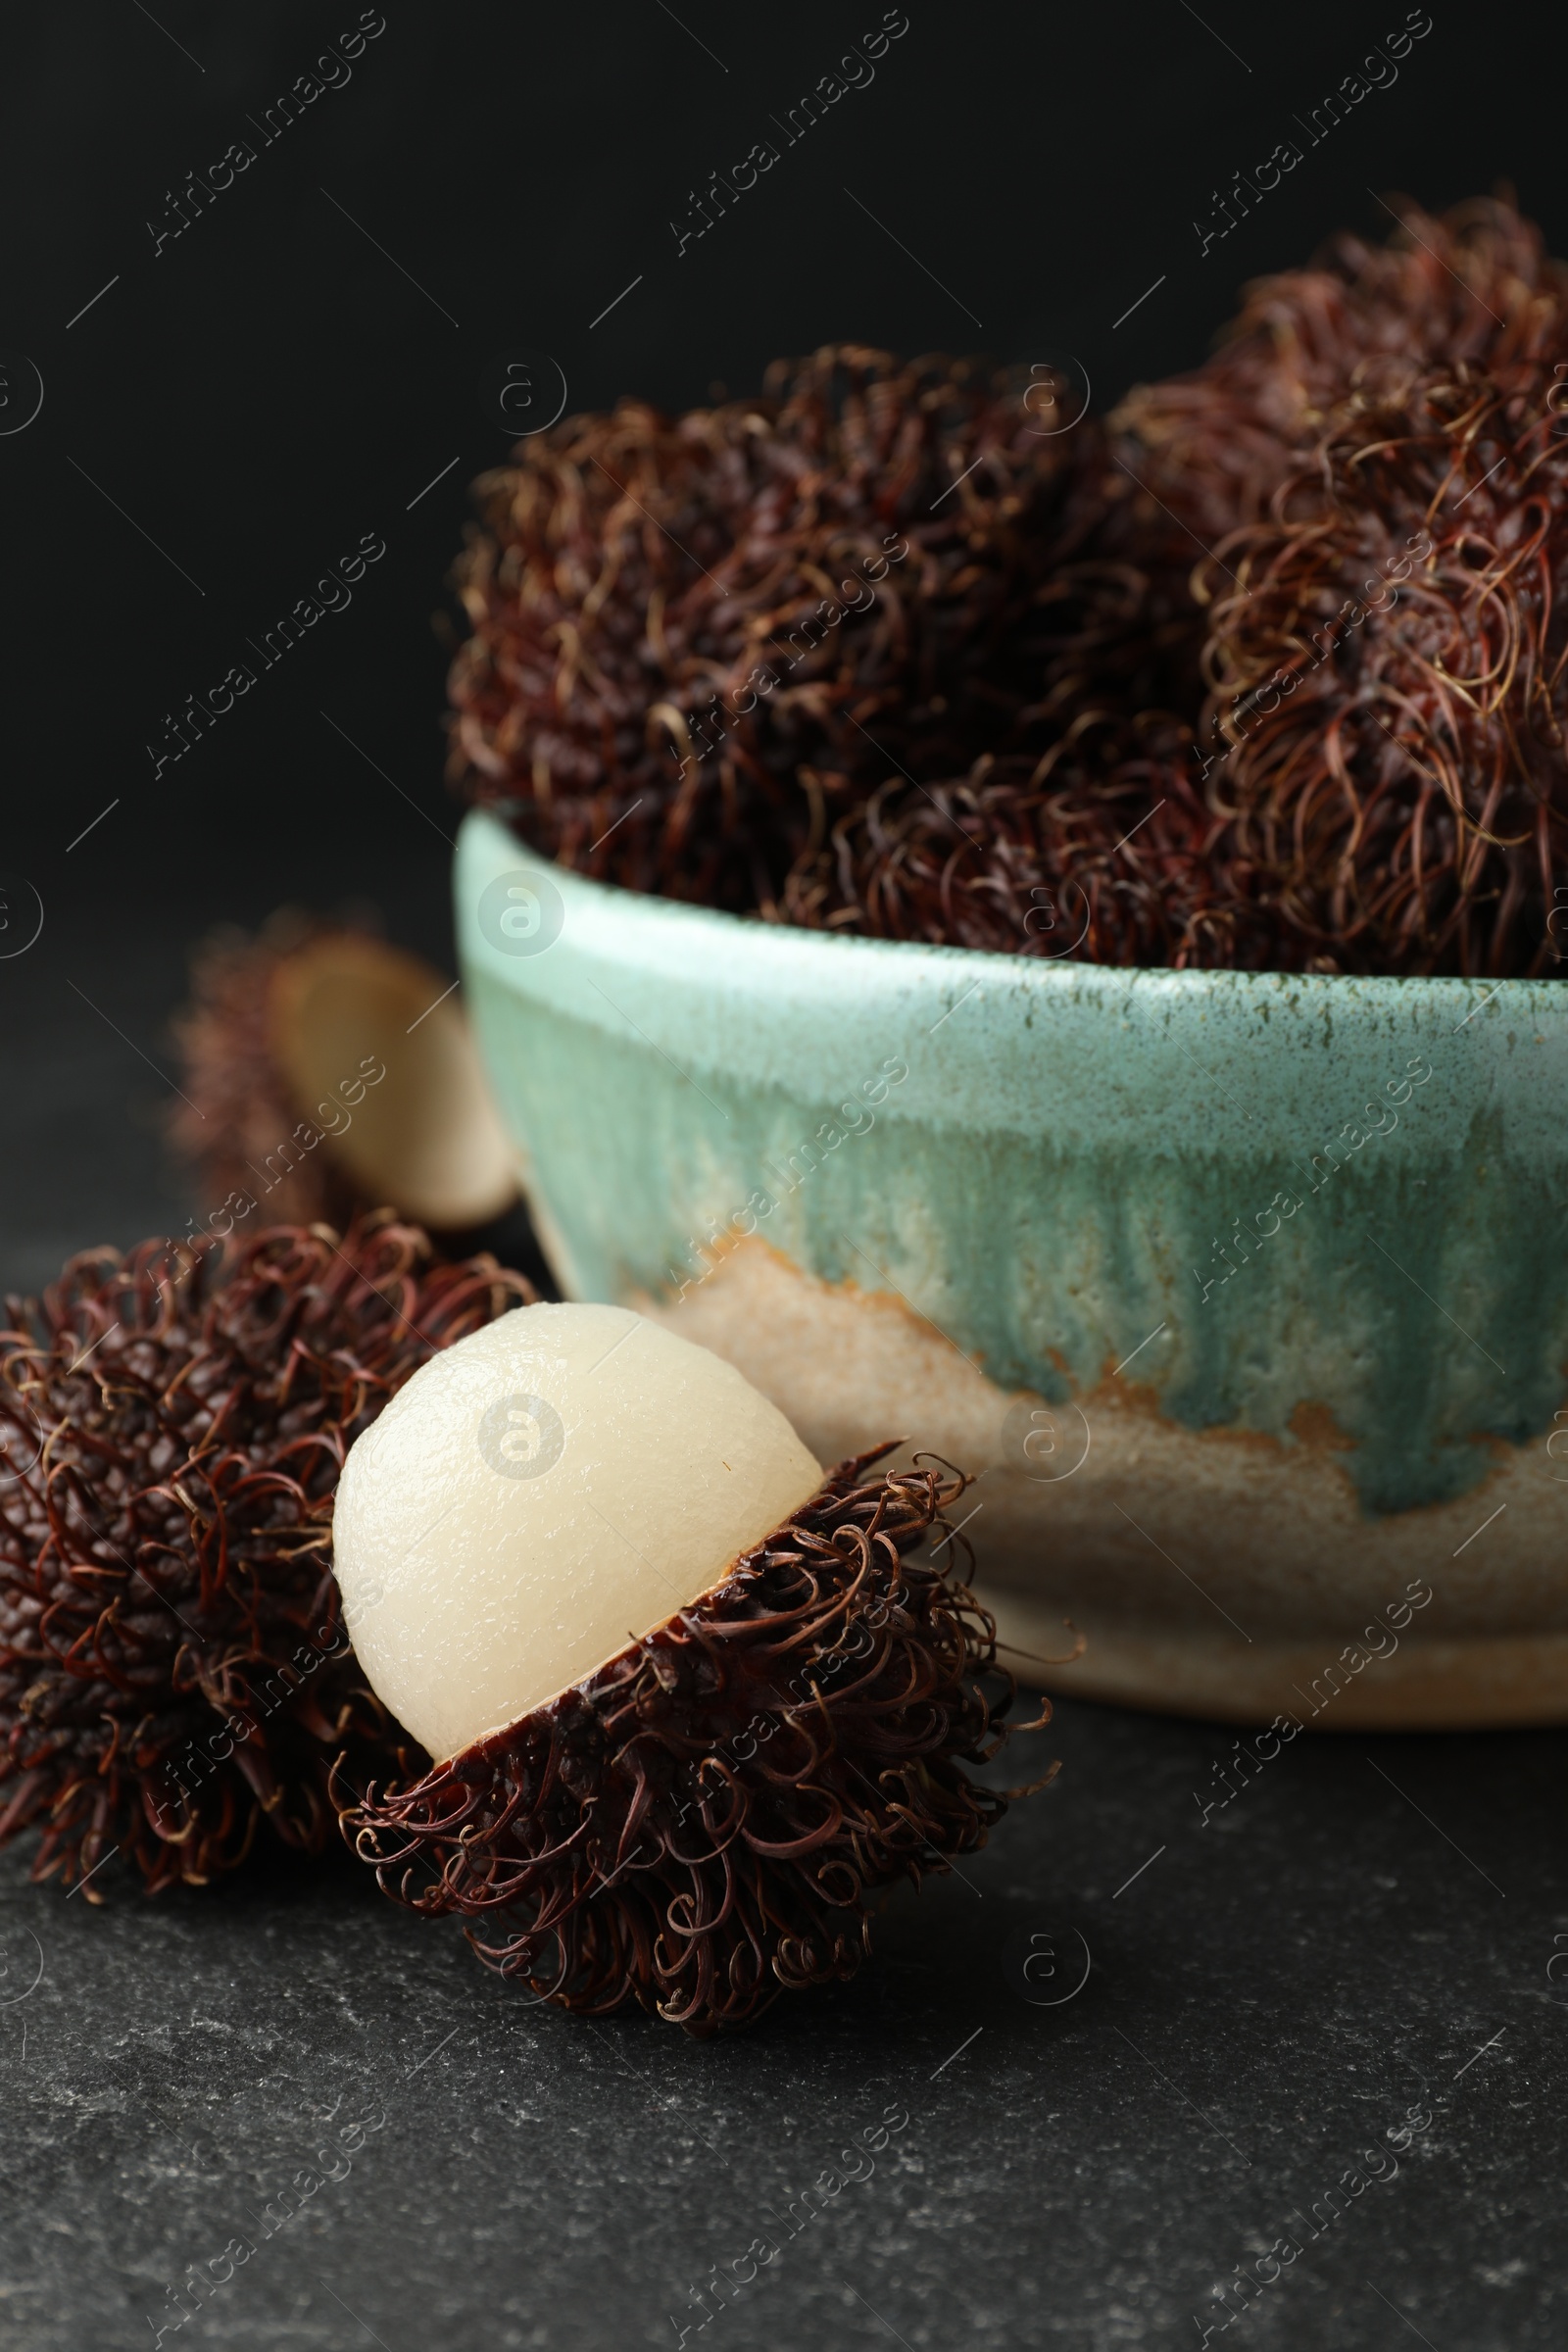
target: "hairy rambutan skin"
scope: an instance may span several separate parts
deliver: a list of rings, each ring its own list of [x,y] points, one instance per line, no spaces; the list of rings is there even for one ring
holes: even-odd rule
[[[1318,447],[1338,408],[1353,393],[1373,402],[1428,370],[1471,366],[1504,376],[1516,366],[1546,368],[1568,349],[1568,266],[1547,256],[1540,230],[1502,197],[1470,200],[1436,218],[1402,199],[1399,229],[1382,246],[1346,232],[1331,238],[1311,265],[1255,279],[1213,355],[1192,373],[1138,387],[1112,412],[1106,491],[1148,557],[1186,575],[1206,548],[1239,526],[1263,520],[1294,461]]]
[[[1048,691],[1055,614],[1036,609],[1035,593],[1071,552],[1070,488],[1081,434],[1044,435],[1018,388],[951,360],[901,363],[878,351],[844,345],[769,370],[765,395],[669,418],[630,399],[609,416],[579,416],[529,441],[478,485],[483,523],[458,572],[473,634],[452,667],[453,778],[470,798],[500,807],[542,854],[630,887],[770,914],[790,863],[820,840],[831,814],[896,765],[920,776],[951,773],[1004,740],[1028,706]]]
[[[1491,370],[1473,363],[1421,368],[1375,396],[1354,393],[1331,412],[1320,447],[1281,482],[1268,520],[1230,534],[1198,572],[1199,593],[1210,602],[1205,735],[1230,747],[1211,774],[1210,801],[1225,808],[1239,852],[1256,868],[1282,930],[1299,939],[1318,968],[1525,974],[1556,969],[1559,947],[1548,935],[1555,867],[1568,836],[1568,421],[1554,412],[1561,379],[1545,358]]]
[[[341,1751],[346,1783],[397,1766],[409,1743],[369,1691],[349,1648],[329,1563],[333,1498],[347,1449],[406,1379],[434,1353],[532,1297],[525,1281],[486,1260],[432,1266],[424,1235],[382,1212],[338,1236],[327,1226],[270,1228],[226,1245],[146,1243],[122,1256],[107,1250],[76,1256],[38,1303],[8,1299],[0,1360],[0,1841],[33,1826],[42,1831],[32,1876],[82,1885],[117,1848],[154,1891],[207,1881],[240,1862],[263,1822],[289,1846],[319,1852],[332,1827],[328,1775]]]
[[[1101,962],[1330,972],[1515,974],[1560,969],[1552,868],[1564,821],[1564,505],[1568,482],[1568,270],[1502,195],[1430,217],[1408,202],[1387,246],[1342,234],[1308,267],[1256,280],[1212,359],[1190,374],[1134,390],[1106,422],[1041,437],[1024,399],[967,368],[842,348],[773,374],[768,397],[667,420],[635,404],[557,427],[482,485],[488,524],[462,575],[474,635],[454,667],[454,774],[545,854],[617,883],[808,926]],[[889,520],[906,551],[858,614],[835,602]],[[784,668],[777,651],[831,610],[820,643]],[[1419,545],[1418,564],[1384,600],[1394,564]]]
[[[1432,220],[1416,211],[1387,248],[1341,236],[1314,266],[1257,281],[1215,357],[1191,375],[1140,388],[1119,408],[1073,497],[1088,514],[1061,581],[1074,627],[1045,706],[1058,735],[1041,760],[981,760],[964,779],[890,780],[850,810],[785,883],[789,921],[1080,960],[1337,972],[1557,973],[1553,878],[1568,811],[1564,726],[1568,715],[1568,266],[1546,259],[1538,230],[1494,199]]]
[[[1384,399],[1427,371],[1476,366],[1507,380],[1516,368],[1534,376],[1568,350],[1568,266],[1547,257],[1540,230],[1502,197],[1472,200],[1435,218],[1407,199],[1399,200],[1400,224],[1384,246],[1346,232],[1331,238],[1309,265],[1254,279],[1210,359],[1188,373],[1138,386],[1109,415],[1102,441],[1084,448],[1082,556],[1123,570],[1128,621],[1102,656],[1087,648],[1093,692],[1122,691],[1121,709],[1169,705],[1197,729],[1207,683],[1204,651],[1210,618],[1194,575],[1206,560],[1234,566],[1219,545],[1240,529],[1268,521],[1281,486],[1325,444],[1348,401]]]
[[[563,2008],[599,2016],[634,2002],[700,2036],[752,2022],[781,1991],[852,1976],[870,1948],[866,1894],[903,1877],[914,1882],[982,1844],[1011,1795],[970,1779],[961,1765],[989,1761],[1007,1739],[1013,1679],[996,1665],[995,1622],[948,1568],[908,1558],[967,1482],[927,1466],[866,1478],[889,1446],[839,1464],[791,1520],[735,1562],[711,1592],[515,1725],[473,1743],[410,1787],[370,1789],[341,1823],[388,1891],[427,1915],[463,1914],[481,1957]]]
[[[347,931],[354,937],[367,936],[353,926],[324,922],[290,907],[276,911],[255,938],[231,926],[212,933],[191,954],[190,1004],[172,1023],[183,1060],[184,1093],[170,1118],[170,1135],[177,1150],[200,1169],[205,1187],[216,1204],[234,1195],[249,1200],[263,1181],[257,1171],[281,1155],[284,1163],[270,1187],[267,1209],[273,1222],[303,1224],[326,1220],[341,1229],[363,1205],[345,1176],[326,1151],[278,1152],[294,1135],[302,1113],[278,1066],[271,1025],[271,986],[284,959],[311,944]]]
[[[1255,894],[1256,872],[1235,855],[1230,826],[1209,808],[1200,788],[1190,730],[1167,713],[1149,712],[1132,721],[1104,720],[1075,731],[1040,758],[981,759],[966,777],[915,790],[897,777],[835,827],[830,846],[787,880],[784,910],[793,923],[1054,959],[1180,968],[1266,968],[1278,955],[1274,929]]]

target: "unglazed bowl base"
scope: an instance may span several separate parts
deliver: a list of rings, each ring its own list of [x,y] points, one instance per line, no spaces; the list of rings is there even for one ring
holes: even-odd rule
[[[1025,1475],[1003,1458],[1002,1430],[1016,1401],[897,1298],[815,1280],[758,1239],[739,1243],[678,1302],[639,1295],[631,1304],[731,1361],[782,1410],[821,1460],[832,1461],[896,1434],[971,1470],[977,1483],[958,1507],[980,1559],[976,1591],[995,1614],[1019,1679],[1064,1693],[1252,1725],[1284,1712],[1309,1728],[1422,1730],[1568,1722],[1568,1579],[1529,1568],[1560,1546],[1566,1481],[1543,1439],[1520,1449],[1495,1441],[1494,1466],[1480,1488],[1454,1501],[1368,1518],[1344,1468],[1345,1446],[1326,1409],[1301,1409],[1291,1442],[1228,1430],[1195,1433],[1160,1415],[1151,1391],[1109,1374],[1075,1402],[1089,1439],[1082,1464],[1054,1481]],[[1385,1616],[1413,1585],[1432,1593],[1398,1630]],[[1064,1442],[1078,1431],[1072,1405],[1054,1413]],[[1040,1664],[1072,1651],[1074,1630],[1087,1645],[1073,1663]]]

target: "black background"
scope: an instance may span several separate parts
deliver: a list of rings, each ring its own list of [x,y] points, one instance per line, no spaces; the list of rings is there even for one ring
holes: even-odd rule
[[[1560,122],[1568,38],[1560,12],[1434,3],[1432,30],[1375,92],[1206,258],[1192,224],[1405,17],[1403,7],[970,7],[921,0],[878,68],[683,257],[667,224],[882,16],[845,1],[740,15],[704,0],[585,8],[387,0],[385,32],[229,190],[155,257],[147,223],[303,73],[358,8],[51,0],[0,28],[4,246],[0,350],[29,354],[46,388],[40,416],[1,443],[4,873],[42,895],[42,936],[0,969],[0,1279],[32,1287],[81,1246],[180,1229],[195,1200],[161,1147],[186,947],[217,921],[359,901],[450,970],[442,635],[470,477],[506,450],[475,392],[482,364],[516,345],[554,353],[578,408],[635,390],[673,406],[756,388],[767,360],[838,337],[1083,364],[1102,408],[1135,380],[1200,360],[1249,275],[1298,262],[1339,225],[1382,235],[1400,191],[1435,209],[1510,179],[1558,251],[1568,245]],[[1537,2348],[1562,2341],[1562,2135],[1563,1740],[1302,1740],[1218,1828],[1200,1831],[1189,1800],[1232,1737],[1213,1728],[1064,1708],[1061,1788],[1012,1819],[967,1879],[893,1907],[877,1966],[842,1996],[793,2004],[749,2041],[702,2051],[638,2020],[596,2031],[517,2003],[449,1939],[399,1917],[350,1866],[269,1870],[148,1909],[120,1887],[108,1918],[0,1872],[0,2089],[4,2118],[0,2323],[27,2352],[145,2344],[167,2282],[219,2248],[307,2153],[321,2117],[387,2106],[371,2154],[174,2342],[505,2346],[675,2343],[667,2313],[832,2154],[837,2129],[902,2096],[915,2115],[899,2160],[696,2345],[1188,2345],[1212,2292],[1419,2100],[1434,2117],[1391,2187],[1373,2189],[1244,2326],[1258,2347]],[[187,757],[155,780],[146,745],[368,530],[387,556]],[[1059,2011],[1018,2001],[1000,1965],[1007,1934],[1051,1924],[1088,1936],[1096,1974]]]

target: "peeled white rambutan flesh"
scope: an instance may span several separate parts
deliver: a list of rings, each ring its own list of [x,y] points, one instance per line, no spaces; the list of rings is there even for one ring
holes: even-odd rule
[[[514,1311],[420,1369],[351,1451],[340,1482],[334,1520],[335,1568],[353,1646],[377,1695],[438,1760],[521,1718],[708,1591],[731,1563],[815,1493],[823,1472],[780,1412],[725,1361],[624,1308],[549,1302]]]

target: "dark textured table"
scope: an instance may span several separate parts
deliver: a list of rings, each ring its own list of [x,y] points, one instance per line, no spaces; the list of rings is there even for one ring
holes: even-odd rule
[[[1054,1739],[1064,1775],[956,1877],[893,1898],[877,1924],[878,1958],[852,1986],[781,2004],[750,2037],[707,2045],[642,2019],[590,2025],[534,2005],[479,1969],[460,1936],[396,1913],[352,1861],[301,1870],[270,1860],[213,1893],[148,1903],[112,1882],[103,1910],[27,1886],[18,1857],[0,1885],[6,2340],[38,2352],[143,2346],[186,2310],[191,2341],[387,2347],[766,2346],[1187,2346],[1250,2300],[1234,2324],[1257,2346],[1396,2347],[1415,2333],[1439,2352],[1527,2352],[1563,2343],[1562,2091],[1568,1997],[1547,1976],[1568,1925],[1561,1857],[1562,1743],[1550,1738],[1303,1741],[1204,1832],[1190,1793],[1226,1740],[1211,1729],[1062,1707]],[[1003,1962],[1036,1936],[1029,2001]]]
[[[877,1958],[851,1986],[783,2002],[750,2037],[704,2046],[641,2018],[591,2026],[534,2005],[482,1971],[459,1934],[395,1912],[349,1857],[302,1869],[273,1854],[213,1891],[147,1902],[107,1866],[103,1908],[27,1884],[24,1849],[0,1863],[0,2092],[4,2105],[0,2341],[32,2352],[117,2352],[159,2340],[437,2352],[480,2346],[927,2347],[1195,2345],[1231,2326],[1255,2346],[1542,2352],[1568,2336],[1562,2188],[1568,2046],[1568,1897],[1562,1737],[1301,1738],[1202,1826],[1229,1731],[1071,1705],[1014,1751],[1013,1778],[1060,1756],[1057,1786],[1015,1810],[961,1875],[895,1893],[876,1922]],[[157,1136],[180,971],[182,912],[151,873],[111,862],[52,906],[42,939],[4,971],[5,1279],[37,1282],[71,1246],[183,1228],[184,1200]],[[414,943],[443,954],[440,872],[385,855],[344,863]],[[253,918],[289,887],[283,854],[259,852],[224,910]]]

